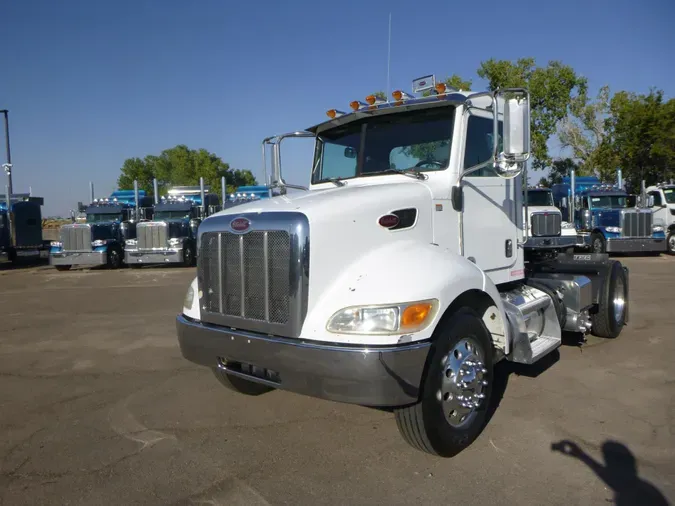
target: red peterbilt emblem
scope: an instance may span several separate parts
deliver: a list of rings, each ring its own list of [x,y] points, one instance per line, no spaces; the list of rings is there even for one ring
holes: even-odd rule
[[[234,231],[239,232],[243,232],[249,229],[250,225],[250,221],[248,219],[240,217],[235,219],[231,221],[230,226]]]
[[[378,222],[381,227],[388,228],[393,228],[399,224],[399,217],[393,214],[388,214],[380,217]]]

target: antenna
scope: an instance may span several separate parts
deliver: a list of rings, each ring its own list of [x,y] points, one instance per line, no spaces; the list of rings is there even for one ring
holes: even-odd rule
[[[387,79],[386,96],[385,100],[389,100],[390,90],[390,70],[391,48],[391,13],[389,13],[388,44],[387,70]]]

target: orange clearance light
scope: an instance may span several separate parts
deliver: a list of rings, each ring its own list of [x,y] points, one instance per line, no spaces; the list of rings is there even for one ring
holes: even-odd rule
[[[399,90],[397,90],[392,93],[392,97],[397,101],[401,101],[403,97],[403,92]]]
[[[370,95],[366,97],[366,101],[369,105],[373,105],[376,103],[377,99],[378,98],[374,95]]]
[[[350,103],[350,106],[352,110],[356,111],[360,108],[362,104],[361,105],[360,101],[355,100]]]
[[[326,112],[327,116],[331,119],[336,119],[334,118],[339,117],[345,114],[345,113],[336,109],[332,109]]]
[[[436,92],[440,95],[445,94],[446,89],[446,85],[443,83],[437,83],[435,86],[435,88]]]
[[[402,329],[414,327],[417,327],[423,324],[432,310],[433,306],[431,302],[425,302],[421,303],[417,303],[409,306],[402,312],[400,321]]]

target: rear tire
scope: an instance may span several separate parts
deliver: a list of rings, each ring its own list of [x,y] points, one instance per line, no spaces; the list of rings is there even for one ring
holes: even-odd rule
[[[56,265],[53,267],[55,267],[57,271],[68,271],[70,270],[72,266],[70,265]]]
[[[221,369],[213,368],[213,372],[220,383],[228,389],[241,394],[252,396],[257,396],[274,390],[274,388],[247,380],[239,377],[231,375]]]
[[[616,261],[611,261],[611,265],[608,271],[601,290],[599,303],[597,312],[590,315],[592,326],[591,333],[596,336],[607,338],[616,338],[621,332],[626,322],[626,318],[628,307],[628,290],[626,274],[620,262]]]
[[[492,376],[493,362],[491,336],[479,316],[469,308],[462,308],[448,319],[441,322],[434,333],[434,342],[429,353],[428,371],[423,384],[421,400],[416,404],[395,410],[397,426],[403,439],[415,449],[441,457],[452,457],[470,445],[481,432],[486,421],[492,388]],[[478,404],[468,407],[463,404],[468,402]]]

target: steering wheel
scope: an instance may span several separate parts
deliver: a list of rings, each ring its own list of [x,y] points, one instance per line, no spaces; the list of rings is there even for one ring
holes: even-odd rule
[[[421,161],[416,164],[415,167],[422,167],[426,165],[434,165],[441,168],[445,165],[440,162],[433,160],[429,160],[427,161]]]

